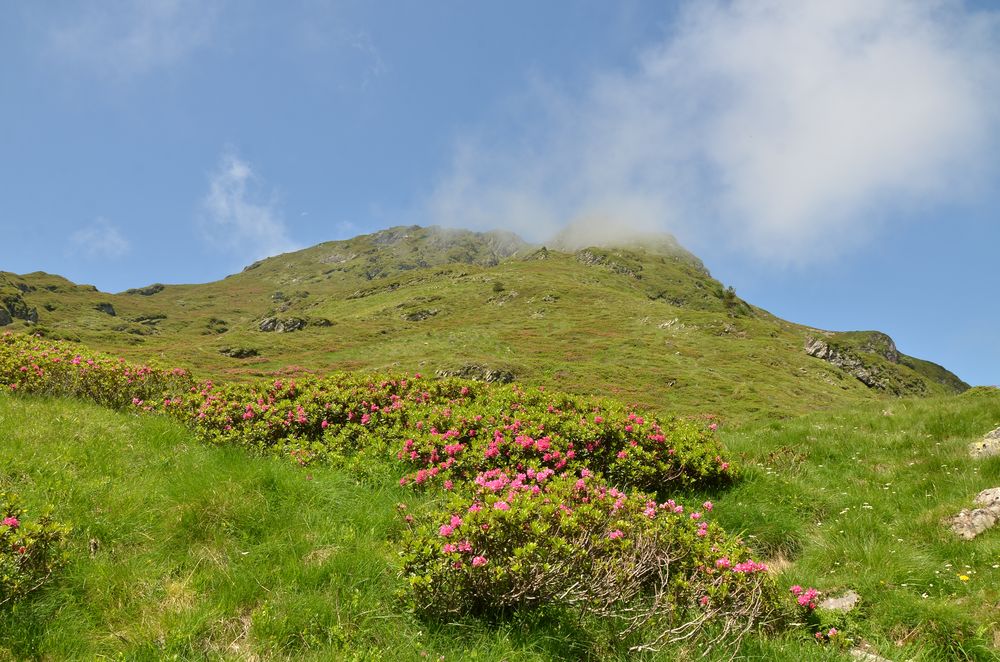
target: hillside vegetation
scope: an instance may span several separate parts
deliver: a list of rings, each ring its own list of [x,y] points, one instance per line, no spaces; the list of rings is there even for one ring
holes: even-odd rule
[[[320,463],[305,467],[279,457],[248,458],[244,449],[206,445],[169,417],[117,413],[77,400],[0,395],[0,423],[6,438],[0,449],[0,491],[18,492],[27,512],[37,514],[51,505],[51,517],[70,525],[67,566],[15,610],[0,610],[0,659],[400,659],[635,659],[602,628],[556,612],[527,612],[497,621],[472,616],[430,622],[407,607],[395,542],[407,529],[402,513],[435,512],[440,496]],[[941,520],[968,504],[973,493],[1000,481],[1000,458],[971,463],[965,445],[1000,424],[1000,392],[979,391],[970,396],[898,402],[888,411],[879,404],[720,432],[744,469],[735,487],[683,494],[686,503],[712,498],[714,519],[732,531],[740,531],[784,591],[792,584],[812,585],[828,596],[853,588],[863,597],[860,608],[847,617],[830,617],[774,635],[745,637],[737,653],[757,660],[849,660],[845,649],[862,642],[889,660],[990,660],[997,659],[1000,539],[994,531],[968,542],[956,539]],[[697,659],[698,640],[644,655],[645,660]],[[816,643],[813,631],[839,630],[829,643]],[[728,659],[722,649],[708,659]]]
[[[968,387],[943,367],[900,354],[887,336],[873,332],[835,334],[784,321],[740,299],[734,291],[713,279],[700,261],[668,236],[619,248],[592,247],[566,252],[529,245],[509,233],[478,233],[404,226],[266,259],[220,281],[199,285],[152,285],[109,295],[49,274],[0,274],[0,323],[11,329],[78,341],[137,360],[153,358],[230,381],[269,375],[356,369],[457,375],[474,379],[525,382],[574,393],[611,395],[658,411],[723,414],[733,419],[772,417],[902,395],[934,396],[957,392]],[[836,360],[808,354],[805,347],[816,340],[828,344]]]

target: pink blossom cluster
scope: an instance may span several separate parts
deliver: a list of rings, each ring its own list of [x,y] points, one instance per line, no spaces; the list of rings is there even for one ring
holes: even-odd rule
[[[815,600],[820,593],[818,590],[812,587],[805,589],[798,585],[793,585],[789,590],[797,599],[799,605],[810,610],[817,608]]]

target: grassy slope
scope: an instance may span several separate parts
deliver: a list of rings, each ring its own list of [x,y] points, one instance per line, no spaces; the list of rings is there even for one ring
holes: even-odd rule
[[[100,293],[53,276],[0,274],[5,288],[39,311],[39,326],[50,334],[83,340],[89,345],[141,361],[154,356],[204,375],[233,379],[274,371],[390,368],[429,373],[475,363],[513,371],[522,382],[554,386],[570,392],[610,394],[660,411],[713,412],[740,419],[787,415],[832,406],[869,401],[879,396],[845,372],[803,353],[804,339],[825,333],[780,320],[737,299],[726,301],[724,290],[694,256],[669,242],[653,249],[588,249],[575,254],[548,251],[546,259],[508,235],[443,234],[432,229],[402,228],[327,244],[265,260],[248,270],[211,284],[170,286],[150,296]],[[941,367],[915,360],[882,367],[931,395],[949,393],[956,385]],[[310,326],[295,333],[261,333],[256,326],[267,315],[331,321],[331,327]],[[238,360],[219,354],[222,347],[255,348],[261,357]],[[407,321],[406,316],[423,311],[435,311],[427,320]],[[104,302],[114,305],[115,317],[95,309]],[[35,330],[19,320],[10,328]]]
[[[565,621],[535,622],[531,619],[494,626],[471,622],[431,628],[409,616],[392,594],[399,588],[389,540],[398,528],[394,505],[403,499],[418,509],[423,499],[395,486],[361,485],[342,473],[320,467],[306,471],[275,459],[249,459],[240,451],[198,445],[183,428],[160,418],[118,414],[76,401],[0,397],[0,488],[18,490],[33,510],[51,502],[58,518],[73,522],[72,562],[53,586],[13,613],[0,617],[0,659],[48,658],[205,659],[420,659],[427,650],[431,659],[566,659],[627,657],[581,637]],[[751,466],[743,483],[727,493],[713,494],[717,517],[730,529],[741,531],[784,570],[785,583],[812,584],[824,590],[852,587],[864,596],[859,619],[846,632],[867,639],[887,658],[905,660],[995,659],[998,631],[1000,535],[994,530],[969,543],[953,540],[939,520],[967,505],[978,490],[1000,484],[1000,457],[975,464],[965,457],[965,444],[1000,424],[1000,393],[921,401],[898,401],[723,431],[725,442]],[[741,652],[755,660],[849,659],[806,640],[807,634],[748,641]],[[686,659],[685,652],[667,651],[659,659]],[[96,554],[87,553],[91,538],[99,543]]]

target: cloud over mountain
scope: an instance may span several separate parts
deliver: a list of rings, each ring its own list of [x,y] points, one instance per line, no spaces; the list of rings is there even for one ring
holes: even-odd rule
[[[539,239],[576,220],[613,234],[627,229],[662,229],[747,247],[764,258],[793,263],[846,249],[873,231],[878,222],[902,223],[925,205],[973,203],[994,166],[1000,117],[1000,27],[997,12],[973,12],[957,1],[847,0],[835,3],[749,0],[688,4],[663,42],[643,51],[632,69],[596,75],[583,93],[569,93],[543,81],[534,81],[529,112],[511,119],[522,129],[518,141],[490,136],[489,126],[461,137],[450,169],[439,181],[428,203],[428,215],[440,222],[481,227],[507,227]]]

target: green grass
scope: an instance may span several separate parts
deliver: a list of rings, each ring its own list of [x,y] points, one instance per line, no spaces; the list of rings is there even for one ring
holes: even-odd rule
[[[320,467],[306,470],[276,460],[251,458],[238,450],[202,446],[184,429],[163,418],[122,415],[72,400],[0,398],[0,429],[7,431],[0,452],[0,487],[19,492],[32,512],[52,503],[55,517],[74,526],[70,541],[71,562],[54,583],[11,612],[0,614],[0,659],[387,659],[423,659],[419,652],[430,650],[454,660],[473,646],[488,657],[543,658],[544,641],[519,642],[514,633],[477,626],[430,629],[410,616],[395,594],[400,588],[390,541],[399,525],[394,506],[399,500],[415,501],[412,492],[359,484],[346,475]]]
[[[830,593],[853,588],[862,596],[861,616],[849,633],[875,643],[887,658],[922,660],[997,659],[1000,633],[1000,531],[990,531],[971,541],[958,540],[941,521],[972,504],[973,497],[983,489],[1000,485],[1000,457],[976,462],[968,457],[967,444],[1000,425],[1000,394],[973,397],[901,401],[803,417],[797,420],[749,426],[723,434],[728,449],[743,456],[747,478],[734,489],[716,497],[720,522],[730,530],[744,530],[749,543],[782,567],[785,584],[810,584]]]
[[[51,503],[56,518],[71,523],[70,563],[48,587],[0,617],[0,659],[316,659],[457,660],[630,659],[592,624],[585,628],[565,614],[535,613],[498,624],[473,620],[438,626],[417,620],[396,595],[401,588],[392,541],[400,529],[395,507],[401,500],[418,509],[429,499],[391,484],[363,483],[342,472],[322,467],[301,468],[273,458],[252,458],[238,450],[197,444],[187,430],[164,418],[119,414],[74,400],[0,397],[0,489],[16,490],[33,513]],[[988,393],[944,399],[899,401],[722,431],[728,447],[744,457],[745,480],[728,491],[711,495],[718,521],[745,538],[782,571],[782,583],[812,585],[829,592],[853,587],[864,602],[848,623],[837,623],[846,637],[867,641],[889,660],[996,660],[1000,633],[1000,533],[992,530],[973,541],[957,541],[940,521],[967,506],[979,490],[1000,484],[1000,459],[969,461],[965,444],[1000,424],[1000,394]],[[748,638],[738,653],[744,660],[849,660],[844,652],[814,644],[804,628],[773,638]],[[666,650],[647,659],[696,659],[697,647]]]
[[[39,310],[38,326],[19,320],[7,328],[81,340],[91,347],[143,362],[152,358],[192,370],[200,376],[232,380],[279,372],[364,369],[430,373],[475,364],[512,371],[519,381],[576,393],[610,395],[662,412],[722,414],[734,420],[764,419],[869,401],[883,397],[847,373],[803,352],[806,337],[827,337],[824,332],[787,322],[727,295],[724,286],[709,275],[697,258],[673,243],[651,248],[589,249],[577,253],[549,250],[545,259],[534,259],[531,248],[500,236],[404,227],[266,259],[254,268],[216,282],[199,285],[170,285],[151,295],[107,294],[46,274],[0,274],[0,290]],[[940,366],[904,357],[897,365],[869,352],[862,355],[904,391],[942,395],[963,385]],[[261,333],[258,321],[271,315],[330,321],[330,326],[311,325],[294,333]],[[221,354],[224,348],[256,349],[259,357],[237,359]],[[863,346],[873,336],[866,333],[830,337]],[[422,310],[438,312],[422,321],[407,321],[406,316]],[[96,309],[102,302],[112,303],[116,317]]]

